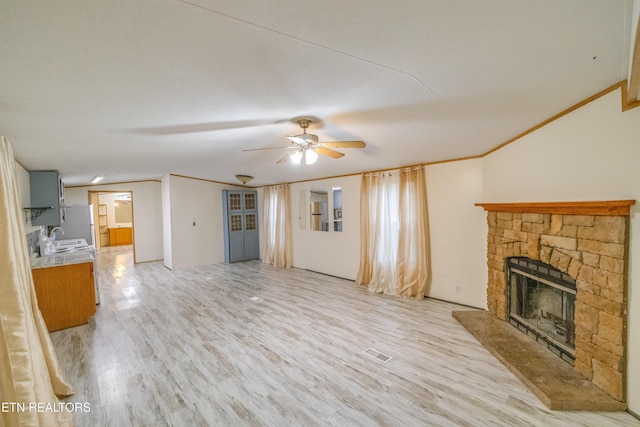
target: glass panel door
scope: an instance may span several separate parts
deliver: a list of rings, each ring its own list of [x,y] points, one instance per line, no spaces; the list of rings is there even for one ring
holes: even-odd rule
[[[248,231],[253,231],[257,230],[257,221],[256,214],[250,213],[252,214],[246,214],[245,217],[245,230]]]
[[[256,194],[254,193],[244,193],[245,210],[255,210],[256,208]]]
[[[241,197],[240,193],[230,193],[229,196],[229,210],[241,210],[242,208],[241,201]]]

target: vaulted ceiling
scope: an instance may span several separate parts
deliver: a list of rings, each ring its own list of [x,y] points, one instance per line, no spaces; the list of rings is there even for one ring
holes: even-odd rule
[[[628,77],[633,26],[632,0],[473,1],[411,0],[310,1],[304,0],[194,0],[24,1],[0,0],[0,133],[11,140],[17,160],[29,170],[59,169],[67,186],[86,184],[96,175],[106,175],[105,182],[154,179],[170,173],[234,183],[236,174],[253,175],[255,185],[302,180],[479,155],[584,99]],[[292,145],[285,137],[301,133],[293,119],[306,115],[318,120],[308,129],[322,140],[364,140],[367,148],[342,150],[346,155],[338,160],[322,156],[315,165],[302,167],[290,163],[276,164],[289,148],[255,151],[242,150]]]

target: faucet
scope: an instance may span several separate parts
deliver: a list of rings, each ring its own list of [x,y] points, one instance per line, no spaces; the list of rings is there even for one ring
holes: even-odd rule
[[[56,240],[56,231],[61,231],[64,236],[64,230],[60,227],[56,227],[52,229],[50,233],[50,238],[52,242]]]

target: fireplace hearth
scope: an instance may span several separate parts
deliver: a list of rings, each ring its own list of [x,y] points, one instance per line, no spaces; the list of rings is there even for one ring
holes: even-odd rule
[[[538,342],[553,353],[573,366],[575,359],[575,325],[574,321],[576,296],[576,283],[575,279],[550,265],[543,262],[525,257],[511,257],[506,260],[509,323]]]

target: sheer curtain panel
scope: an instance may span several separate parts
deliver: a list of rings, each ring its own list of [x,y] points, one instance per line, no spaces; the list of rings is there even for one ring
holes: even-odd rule
[[[361,196],[361,216],[366,217],[362,219],[361,243],[367,249],[360,251],[367,254],[366,258],[361,255],[361,264],[357,282],[367,286],[370,292],[397,295],[398,286],[397,261],[397,249],[399,229],[398,200],[398,188],[399,180],[397,171],[364,175]],[[367,226],[365,230],[364,226],[365,222]]]
[[[263,256],[262,261],[273,265],[279,268],[287,268],[292,266],[292,231],[290,207],[290,193],[288,183],[274,186],[264,188],[263,214],[264,222]]]
[[[398,239],[398,255],[397,259],[398,281],[398,295],[404,297],[414,297],[418,299],[423,299],[427,290],[430,271],[428,212],[424,167],[403,170],[400,174],[399,204],[400,228]]]
[[[6,139],[0,137],[0,200],[3,207],[0,211],[0,401],[18,404],[40,404],[56,406],[59,402],[56,396],[68,396],[73,394],[72,388],[63,378],[51,340],[38,306],[31,272],[22,212],[17,185],[15,162],[12,147]],[[14,410],[16,411],[0,411],[0,426],[74,426],[72,414],[68,412]]]
[[[414,297],[422,300],[426,292],[429,273],[429,263],[428,224],[425,175],[422,168],[409,169],[363,175],[361,189],[361,257],[357,283],[367,286],[369,291],[404,297]]]

